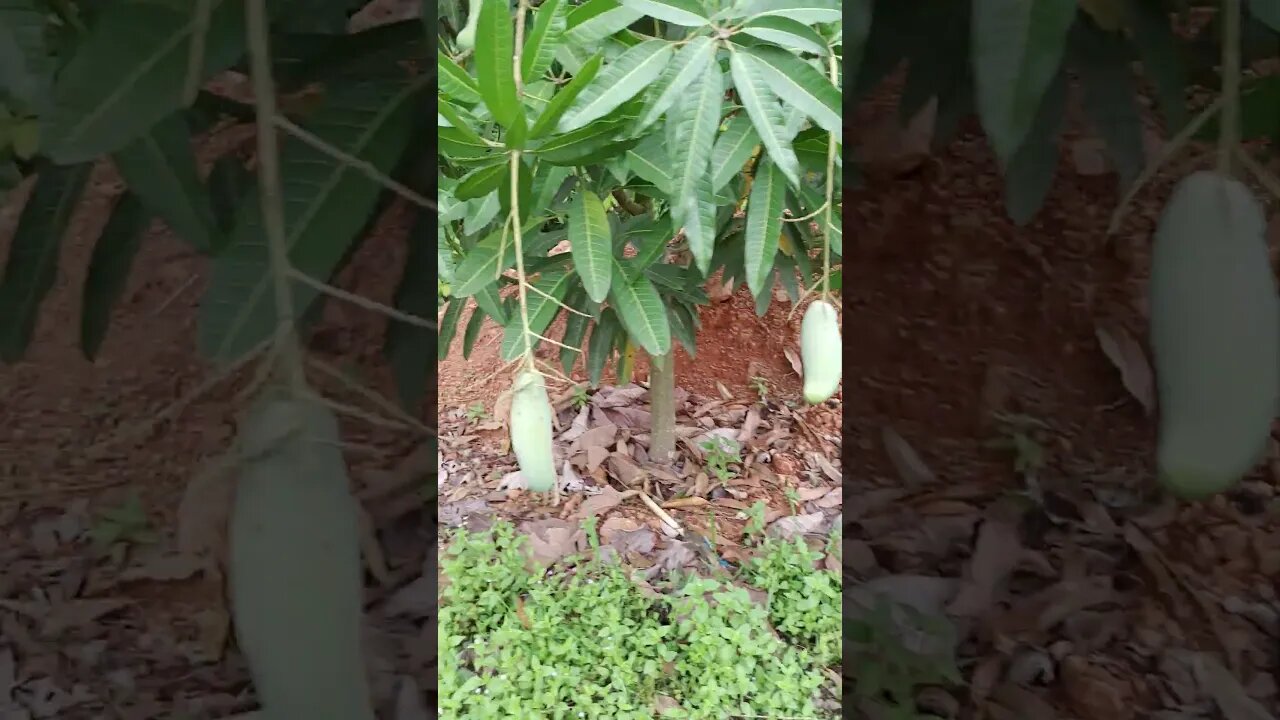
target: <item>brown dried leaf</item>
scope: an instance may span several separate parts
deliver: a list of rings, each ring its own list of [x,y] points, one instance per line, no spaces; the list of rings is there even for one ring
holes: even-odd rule
[[[598,447],[606,448],[615,442],[617,438],[618,426],[612,423],[608,423],[588,429],[578,437],[575,447],[587,449]]]
[[[1145,413],[1149,416],[1155,411],[1155,395],[1153,374],[1150,366],[1140,345],[1121,326],[1112,324],[1099,324],[1095,329],[1095,334],[1104,353],[1121,374],[1122,383],[1126,389],[1143,407]]]
[[[1236,677],[1214,657],[1205,653],[1195,653],[1191,665],[1202,690],[1214,700],[1226,720],[1276,720],[1274,716],[1249,695]]]
[[[603,514],[618,506],[624,498],[623,494],[610,486],[604,486],[599,494],[591,495],[585,499],[579,509],[579,516],[584,518]]]
[[[799,535],[816,533],[820,531],[826,520],[824,513],[818,512],[804,515],[790,515],[782,517],[769,526],[768,532],[771,536],[786,540]]]
[[[986,611],[994,600],[999,588],[1018,563],[1022,550],[1017,525],[998,519],[988,519],[982,526],[966,571],[966,576],[960,591],[948,607],[948,613],[960,617],[974,617]]]
[[[891,427],[886,425],[882,429],[882,439],[886,452],[899,475],[910,488],[935,483],[938,479],[924,461],[909,443]]]

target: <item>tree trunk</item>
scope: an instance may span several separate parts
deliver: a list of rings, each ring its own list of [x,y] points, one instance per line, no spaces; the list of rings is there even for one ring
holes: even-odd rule
[[[674,355],[670,352],[663,356],[651,356],[650,361],[650,390],[651,412],[650,457],[653,461],[663,464],[670,463],[675,449],[674,444],[675,413],[674,402]]]

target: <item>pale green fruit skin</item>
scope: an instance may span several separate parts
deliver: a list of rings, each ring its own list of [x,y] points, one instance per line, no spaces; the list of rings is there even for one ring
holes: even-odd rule
[[[464,27],[457,37],[456,42],[457,48],[461,51],[470,50],[474,48],[478,20],[480,12],[480,5],[482,0],[472,0],[469,4],[469,13],[467,21]]]
[[[831,397],[836,391],[840,381],[842,362],[842,349],[839,323],[835,308],[826,301],[819,300],[810,304],[803,317],[801,327],[801,355],[803,371],[803,394],[805,401],[811,404],[818,404]]]
[[[1280,301],[1269,261],[1262,208],[1249,189],[1238,181],[1210,172],[1198,172],[1181,180],[1159,220],[1153,249],[1150,282],[1151,338],[1160,409],[1157,461],[1161,484],[1174,494],[1189,499],[1200,499],[1229,489],[1254,467],[1265,452],[1280,397]]]
[[[518,375],[514,383],[509,422],[512,445],[521,473],[529,490],[543,492],[550,491],[557,480],[552,448],[552,410],[543,377],[535,371],[525,370]]]
[[[237,642],[246,658],[262,706],[262,720],[292,720],[296,718],[343,718],[347,720],[375,720],[362,651],[363,582],[356,505],[341,452],[338,424],[331,410],[316,401],[262,399],[246,418],[238,438],[239,449],[246,457],[236,478],[235,497],[229,521],[229,590]]]

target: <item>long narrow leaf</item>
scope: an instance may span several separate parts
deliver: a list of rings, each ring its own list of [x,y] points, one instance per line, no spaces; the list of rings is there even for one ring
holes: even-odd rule
[[[744,263],[747,283],[753,297],[769,290],[768,283],[777,251],[782,222],[782,213],[786,196],[786,179],[771,160],[765,159],[756,173],[750,195],[747,211]]]
[[[799,163],[792,148],[784,114],[775,96],[762,76],[758,63],[755,59],[740,52],[733,52],[730,56],[730,65],[735,88],[751,121],[767,152],[794,187],[800,184]]]
[[[620,0],[622,6],[672,24],[688,27],[700,27],[708,24],[709,20],[699,3],[694,0]]]
[[[31,339],[41,303],[54,282],[62,239],[91,169],[89,163],[69,166],[46,165],[40,169],[36,184],[21,213],[0,282],[0,359],[10,363],[21,359]]]
[[[718,138],[712,151],[710,172],[712,181],[711,188],[713,192],[718,192],[728,184],[732,178],[742,172],[744,165],[754,150],[760,143],[760,137],[754,128],[750,117],[744,114],[737,114],[730,119],[724,131]]]
[[[122,148],[182,105],[193,13],[157,2],[107,3],[89,33],[60,72],[54,88],[52,111],[44,120],[43,136],[48,139],[44,153],[60,164],[85,161]],[[206,36],[206,51],[202,66],[206,79],[230,67],[244,53],[244,3],[237,0],[211,0],[212,11]]]
[[[535,139],[543,136],[556,127],[558,121],[580,93],[590,84],[600,69],[603,59],[603,55],[597,54],[586,61],[569,83],[556,93],[530,129],[528,138]]]
[[[512,18],[509,3],[505,0],[480,0],[480,4],[475,51],[475,63],[479,92],[494,119],[508,129],[514,125],[516,113],[521,112],[517,99],[513,62],[514,52]]]
[[[661,40],[650,40],[630,48],[615,60],[604,67],[560,119],[558,126],[559,132],[566,132],[583,127],[593,121],[601,118],[638,94],[657,78],[670,60],[674,49],[671,44]]]
[[[454,99],[460,102],[472,104],[480,102],[481,98],[478,86],[473,78],[460,67],[442,51],[438,51],[437,58],[437,69],[439,88],[443,95]]]
[[[709,37],[700,36],[693,39],[678,52],[649,91],[648,98],[641,113],[637,128],[642,130],[650,125],[669,110],[694,79],[702,75],[715,55],[715,45]]]
[[[760,75],[780,99],[800,110],[824,129],[839,136],[842,132],[841,93],[818,71],[792,54],[779,48],[763,45],[742,50],[757,61]]]
[[[133,263],[151,217],[141,201],[131,193],[126,193],[117,202],[103,230],[94,246],[83,287],[81,308],[80,345],[84,358],[94,360],[108,329],[112,312],[126,286]]]
[[[723,78],[719,68],[711,68],[695,82],[680,109],[676,127],[677,145],[684,152],[677,157],[674,179],[673,214],[683,226],[696,264],[704,274],[708,272],[715,238],[713,209],[709,223],[706,208],[711,195],[710,189],[709,164],[717,130],[722,99]]]
[[[548,0],[538,7],[528,38],[522,50],[521,65],[522,78],[526,84],[534,81],[550,68],[567,26],[567,16],[568,0]]]
[[[181,113],[175,113],[159,123],[142,136],[114,154],[113,159],[118,171],[149,212],[162,218],[176,234],[201,252],[208,252],[215,244],[213,236],[217,233],[209,193],[200,179],[190,144],[189,132]]]
[[[300,272],[320,280],[327,280],[368,218],[383,188],[362,172],[302,142],[289,137],[281,149],[282,190],[288,248],[292,265]],[[407,77],[399,63],[354,70],[351,75],[329,85],[327,103],[310,118],[306,129],[327,143],[385,173],[390,171],[419,127],[431,76]],[[260,205],[253,203],[246,205],[227,249],[216,259],[210,284],[200,310],[200,346],[208,358],[229,363],[274,333],[277,322],[270,289],[269,257],[262,238]],[[300,285],[294,288],[295,308],[308,307],[318,292]]]
[[[529,320],[529,331],[542,335],[560,310],[557,302],[562,301],[570,288],[572,275],[560,270],[545,271],[534,286],[556,299],[555,303],[542,294],[529,292],[526,298]],[[525,350],[522,320],[518,313],[514,312],[505,329],[501,350],[502,360],[509,361],[521,356]],[[530,345],[536,348],[540,343],[540,339],[529,337]]]
[[[583,189],[577,193],[577,199],[571,208],[568,221],[570,247],[576,272],[581,278],[588,297],[597,302],[603,302],[607,296],[612,276],[612,240],[609,223],[601,200],[589,190]]]
[[[611,303],[629,336],[649,354],[655,356],[665,355],[669,351],[671,343],[670,328],[664,304],[653,285],[646,275],[642,274],[628,281],[624,267],[615,260],[614,267],[614,278],[609,297]]]

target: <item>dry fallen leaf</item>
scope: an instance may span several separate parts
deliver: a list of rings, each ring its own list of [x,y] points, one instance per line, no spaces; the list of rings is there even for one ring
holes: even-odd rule
[[[882,438],[886,452],[899,475],[908,486],[920,486],[934,483],[937,479],[935,475],[911,445],[898,433],[891,427],[886,425],[882,429]]]
[[[624,495],[610,486],[604,486],[600,493],[586,497],[579,509],[579,515],[584,518],[602,514],[612,509],[622,502]]]
[[[1214,657],[1205,653],[1194,653],[1190,659],[1192,668],[1202,690],[1214,700],[1226,720],[1275,720],[1274,716],[1259,703],[1248,695],[1244,688],[1235,676]]]
[[[1155,394],[1152,370],[1140,345],[1120,325],[1100,324],[1095,329],[1095,334],[1105,355],[1120,372],[1124,387],[1143,407],[1145,413],[1149,416],[1155,411]]]
[[[974,617],[989,609],[1000,587],[1019,561],[1022,551],[1017,525],[1000,519],[988,519],[982,526],[966,571],[966,576],[960,591],[948,607],[949,614],[962,617]]]

